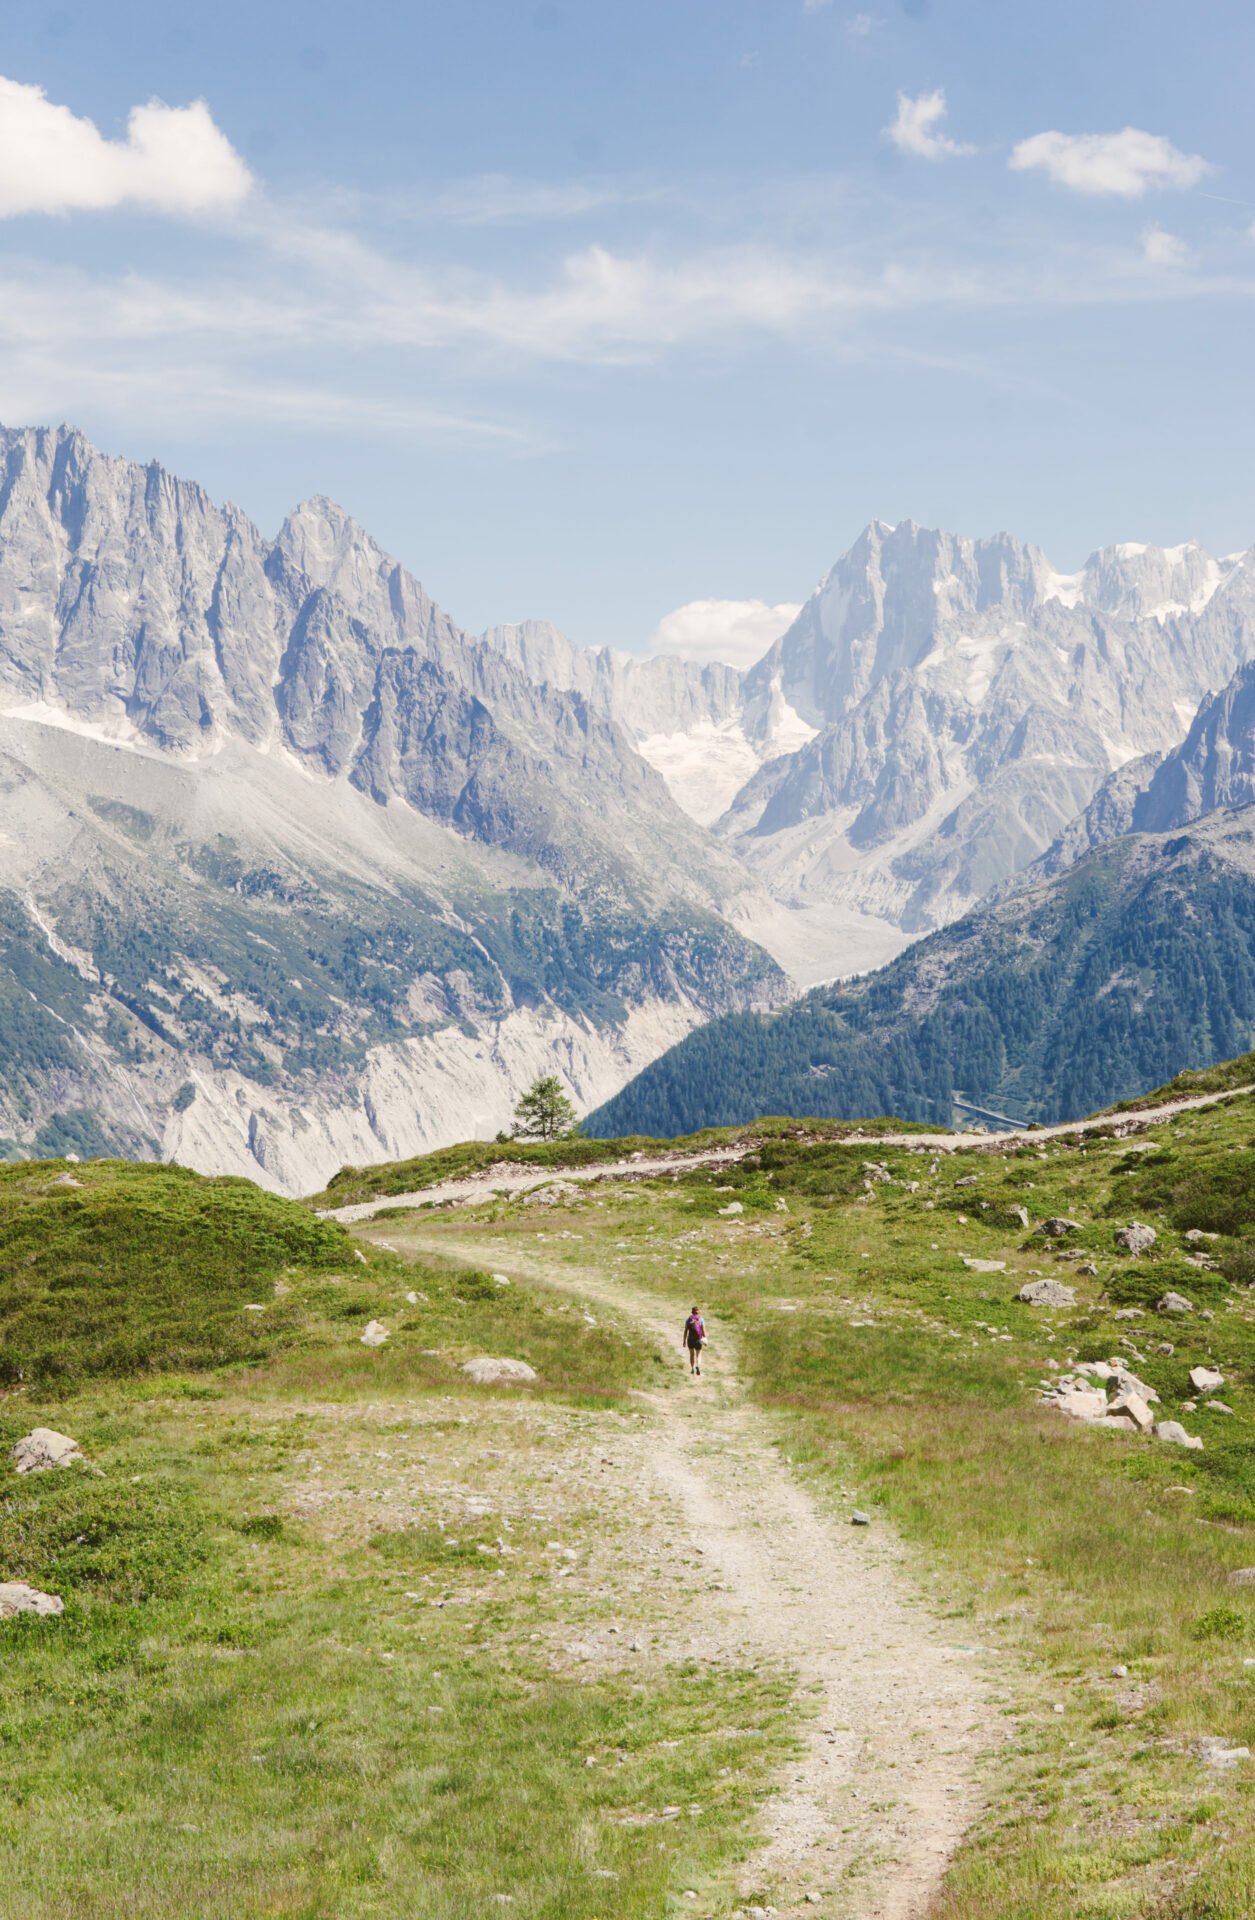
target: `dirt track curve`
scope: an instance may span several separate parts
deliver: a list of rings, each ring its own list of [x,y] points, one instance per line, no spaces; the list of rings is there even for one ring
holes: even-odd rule
[[[623,1160],[579,1168],[498,1166],[472,1176],[326,1211],[326,1217],[348,1224],[367,1219],[382,1209],[461,1204],[529,1190],[559,1180],[572,1183],[628,1178],[734,1163],[756,1149],[753,1141],[741,1145],[695,1153],[650,1155],[641,1152]],[[1162,1122],[1180,1113],[1214,1105],[1255,1092],[1251,1085],[1216,1093],[1188,1097],[1151,1108],[1105,1114],[1058,1125],[993,1134],[968,1132],[847,1134],[841,1137],[842,1144],[872,1147],[911,1146],[942,1152],[1026,1142],[1038,1144],[1050,1139],[1098,1130],[1115,1125],[1132,1130]]]

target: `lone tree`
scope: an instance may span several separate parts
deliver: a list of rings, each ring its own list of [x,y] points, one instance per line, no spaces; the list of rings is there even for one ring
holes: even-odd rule
[[[575,1110],[557,1077],[551,1075],[538,1078],[522,1096],[515,1109],[514,1137],[521,1139],[552,1140],[575,1133],[579,1127]]]

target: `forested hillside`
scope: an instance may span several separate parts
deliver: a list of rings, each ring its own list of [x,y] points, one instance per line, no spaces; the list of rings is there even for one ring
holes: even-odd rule
[[[1068,1119],[1158,1084],[1188,1065],[1203,1066],[1246,1050],[1255,1034],[1255,810],[1210,817],[1186,834],[1128,837],[1099,850],[1061,878],[1046,881],[921,942],[893,964],[862,979],[814,991],[777,1015],[738,1015],[711,1022],[655,1062],[586,1122],[593,1135],[675,1135],[705,1126],[736,1124],[764,1113],[850,1118],[884,1114],[947,1125],[966,1108],[988,1109],[1020,1121]]]

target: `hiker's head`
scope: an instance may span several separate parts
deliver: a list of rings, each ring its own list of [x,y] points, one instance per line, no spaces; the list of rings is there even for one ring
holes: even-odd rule
[[[698,1317],[700,1310],[698,1306],[694,1305],[691,1310],[693,1317]]]

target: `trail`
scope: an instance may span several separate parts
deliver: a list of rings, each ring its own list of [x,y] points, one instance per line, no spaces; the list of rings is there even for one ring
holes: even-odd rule
[[[558,1181],[581,1184],[598,1180],[633,1178],[735,1163],[758,1148],[754,1140],[743,1144],[694,1153],[635,1154],[625,1159],[579,1168],[499,1166],[476,1174],[419,1189],[324,1211],[324,1216],[348,1224],[370,1218],[382,1209],[486,1202],[495,1195],[521,1193]],[[1087,1133],[1116,1125],[1131,1131],[1171,1119],[1176,1115],[1233,1100],[1255,1092],[1255,1085],[1215,1093],[1187,1097],[1157,1106],[1115,1114],[1109,1113],[1051,1126],[990,1134],[969,1132],[851,1133],[840,1136],[839,1144],[870,1147],[913,1147],[935,1152],[950,1152],[1023,1143],[1038,1145],[1051,1139]]]
[[[949,1859],[980,1804],[973,1762],[992,1740],[994,1720],[979,1650],[954,1644],[928,1609],[897,1540],[882,1524],[856,1528],[848,1521],[854,1500],[829,1513],[789,1468],[772,1417],[753,1405],[738,1373],[734,1343],[724,1327],[715,1327],[704,1375],[691,1381],[679,1350],[680,1314],[648,1292],[597,1273],[575,1274],[514,1248],[507,1259],[517,1274],[626,1316],[661,1342],[684,1377],[670,1390],[641,1397],[652,1413],[636,1436],[618,1442],[615,1470],[621,1494],[644,1512],[674,1514],[677,1561],[697,1551],[711,1577],[697,1616],[676,1625],[677,1645],[693,1640],[706,1658],[794,1668],[800,1677],[794,1733],[800,1744],[765,1811],[766,1845],[748,1864],[743,1882],[747,1894],[763,1886],[781,1914],[817,1912],[850,1920],[924,1920]],[[501,1266],[502,1248],[458,1241],[461,1254]],[[406,1230],[407,1250],[425,1245],[416,1222]]]

